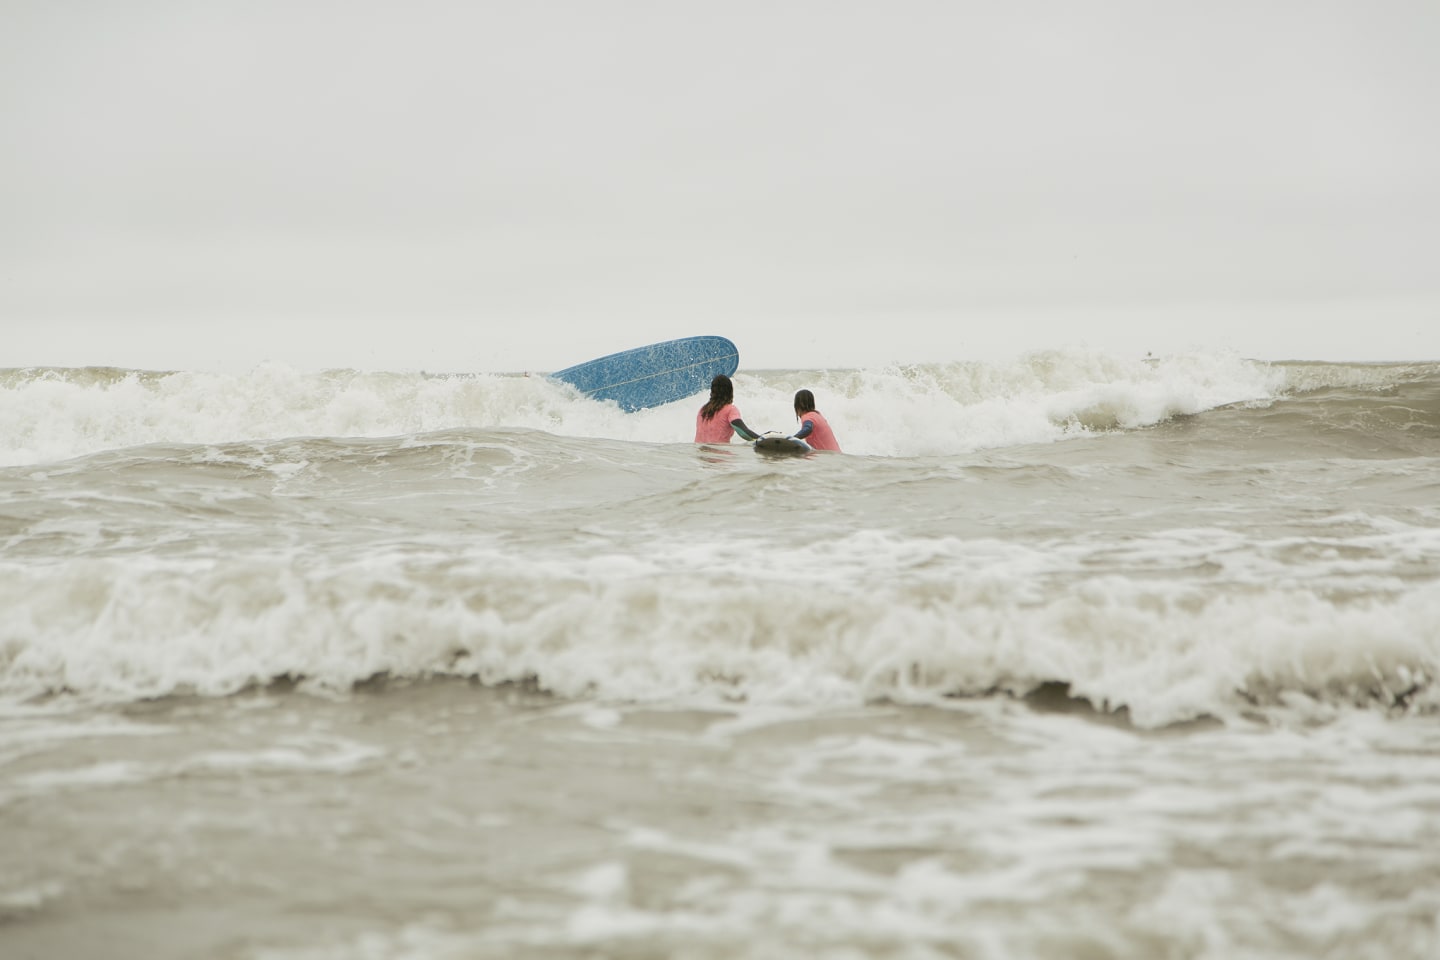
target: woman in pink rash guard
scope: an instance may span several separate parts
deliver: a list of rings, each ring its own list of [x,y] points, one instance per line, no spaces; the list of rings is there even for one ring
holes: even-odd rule
[[[816,410],[813,393],[807,389],[801,389],[795,394],[794,407],[796,415],[801,421],[801,428],[792,437],[804,440],[814,449],[841,452],[841,448],[826,418]]]
[[[732,434],[738,434],[743,440],[752,441],[758,438],[758,434],[751,430],[741,418],[740,412],[733,402],[733,384],[728,376],[721,374],[712,378],[710,400],[697,412],[695,443],[729,443]]]

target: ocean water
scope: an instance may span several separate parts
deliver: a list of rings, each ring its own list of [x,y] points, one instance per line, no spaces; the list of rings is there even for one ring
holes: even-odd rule
[[[633,414],[583,399],[540,375],[295,370],[270,364],[241,375],[101,369],[0,370],[0,956],[29,957],[408,958],[1435,958],[1440,945],[1440,364],[1264,363],[1212,352],[1135,359],[1070,348],[997,362],[737,373],[736,402],[753,428],[790,428],[793,391],[810,387],[847,453],[786,460],[689,442],[700,398]]]

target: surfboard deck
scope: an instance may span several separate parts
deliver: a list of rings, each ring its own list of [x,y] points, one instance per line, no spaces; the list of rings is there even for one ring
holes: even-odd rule
[[[799,456],[813,452],[813,448],[805,441],[784,435],[776,434],[767,434],[754,441],[753,446],[757,453],[772,456]]]
[[[733,375],[738,368],[738,350],[733,342],[721,336],[696,336],[682,338],[630,349],[573,366],[551,374],[552,378],[572,385],[589,398],[615,401],[624,411],[631,412],[680,400],[708,390],[711,380],[718,374]]]

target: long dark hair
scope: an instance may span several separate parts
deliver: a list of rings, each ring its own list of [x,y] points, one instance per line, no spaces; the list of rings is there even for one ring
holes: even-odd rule
[[[709,401],[701,408],[701,418],[707,421],[712,420],[715,414],[733,401],[733,385],[730,378],[722,373],[712,378]]]
[[[797,418],[805,413],[816,411],[815,400],[813,394],[809,389],[801,389],[795,394],[794,401],[794,407]]]

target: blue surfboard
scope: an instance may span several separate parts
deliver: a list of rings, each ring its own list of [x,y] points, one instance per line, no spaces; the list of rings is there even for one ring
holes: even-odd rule
[[[733,375],[738,368],[738,350],[733,342],[721,336],[697,336],[662,342],[613,354],[552,373],[551,377],[574,386],[584,395],[599,400],[613,400],[626,412],[658,406],[708,391],[712,378],[718,374]]]

